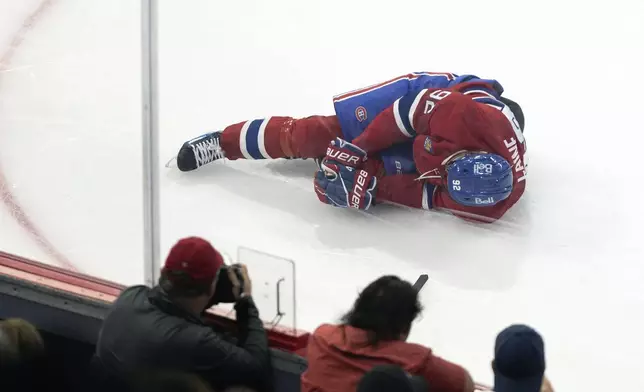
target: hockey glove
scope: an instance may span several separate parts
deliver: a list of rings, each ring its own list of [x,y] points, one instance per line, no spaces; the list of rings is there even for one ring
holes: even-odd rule
[[[377,178],[365,170],[331,163],[325,159],[321,164],[322,169],[317,172],[314,183],[316,194],[321,202],[337,207],[346,208],[354,208],[362,210],[367,210],[371,205],[376,194]]]
[[[338,137],[330,142],[329,147],[328,145],[326,156],[324,160],[330,164],[342,165],[353,168],[359,168],[367,159],[367,153],[359,147]]]

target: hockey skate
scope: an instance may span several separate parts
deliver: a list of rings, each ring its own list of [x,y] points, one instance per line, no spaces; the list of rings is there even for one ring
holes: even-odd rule
[[[179,152],[176,159],[179,170],[186,172],[194,170],[216,160],[225,158],[225,153],[220,145],[221,130],[216,132],[208,133],[188,141],[184,143]]]

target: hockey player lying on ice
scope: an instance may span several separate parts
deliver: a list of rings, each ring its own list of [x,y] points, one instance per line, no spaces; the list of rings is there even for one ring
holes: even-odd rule
[[[178,169],[189,172],[217,159],[317,159],[320,169],[315,176],[314,185],[318,199],[333,206],[366,210],[374,203],[387,202],[423,209],[444,209],[463,217],[486,222],[498,220],[524,194],[526,175],[526,145],[522,131],[524,126],[523,112],[518,104],[502,96],[503,88],[496,80],[479,79],[475,76],[428,72],[408,74],[386,82],[334,97],[335,116],[313,116],[305,118],[273,117],[242,122],[228,126],[224,130],[206,134],[187,142],[181,147],[177,159]]]

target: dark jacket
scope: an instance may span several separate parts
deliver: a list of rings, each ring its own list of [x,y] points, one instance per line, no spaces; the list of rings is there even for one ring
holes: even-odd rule
[[[195,373],[211,384],[216,389],[236,385],[244,385],[261,390],[270,390],[271,369],[267,335],[257,309],[251,298],[242,299],[235,306],[238,328],[238,340],[237,345],[208,326],[200,319],[174,304],[160,287],[134,286],[127,289],[117,298],[104,322],[100,332],[93,364],[105,375],[124,381],[141,370],[170,369]]]

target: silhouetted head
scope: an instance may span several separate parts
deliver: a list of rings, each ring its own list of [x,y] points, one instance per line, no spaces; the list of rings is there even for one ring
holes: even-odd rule
[[[492,365],[494,376],[495,391],[502,392],[540,392],[546,368],[544,340],[536,330],[529,326],[521,324],[515,324],[506,328],[498,334],[495,343],[495,355]]]
[[[0,321],[0,372],[1,376],[0,384],[8,390],[38,390],[40,380],[37,375],[41,373],[45,358],[45,348],[43,339],[35,326],[25,320],[15,318]]]
[[[380,341],[402,340],[406,339],[410,331],[412,323],[423,309],[418,299],[418,293],[410,283],[395,276],[383,276],[370,284],[362,291],[349,312],[342,317],[342,322],[353,327],[367,331],[370,344],[375,345]]]
[[[183,238],[175,244],[168,255],[159,280],[159,285],[173,301],[178,302],[196,313],[203,311],[209,302],[215,291],[218,275],[224,265],[224,260],[221,254],[206,240],[196,237]]]
[[[429,388],[426,380],[421,376],[414,376],[408,373],[401,367],[397,365],[377,365],[367,372],[360,380],[357,387],[356,392],[428,392]]]

